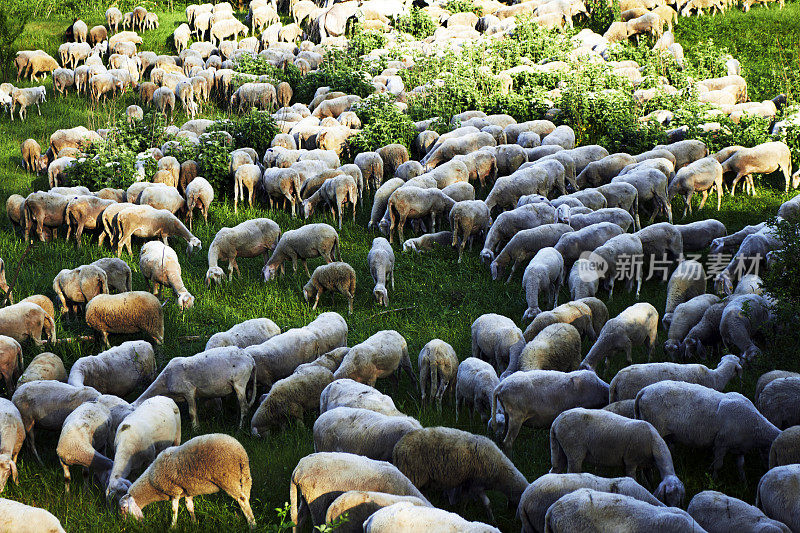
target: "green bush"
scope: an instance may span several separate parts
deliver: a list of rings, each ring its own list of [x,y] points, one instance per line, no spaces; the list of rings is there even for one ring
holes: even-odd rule
[[[235,148],[251,147],[260,153],[265,152],[270,146],[273,139],[280,131],[274,119],[269,112],[252,109],[246,114],[219,121],[212,126],[210,131],[226,131],[233,137]]]
[[[370,95],[374,89],[368,79],[367,73],[362,70],[360,61],[346,52],[339,50],[334,50],[325,55],[325,59],[318,70],[311,72],[301,78],[294,90],[294,100],[302,102],[310,102],[313,98],[314,94],[319,87],[328,86],[333,91],[339,91],[349,94],[354,94],[364,98]]]
[[[233,184],[229,174],[230,156],[231,149],[227,142],[227,137],[218,133],[214,135],[213,131],[210,136],[196,147],[196,151],[190,155],[197,162],[199,174],[209,181],[218,196],[231,196]]]
[[[449,0],[441,6],[441,7],[453,13],[472,12],[479,16],[479,17],[483,15],[483,11],[481,7],[475,5],[472,0]]]
[[[615,21],[621,20],[619,0],[613,0],[609,6],[609,0],[586,0],[585,2],[589,15],[585,25],[582,26],[602,35],[607,31],[611,24]]]
[[[285,69],[281,69],[273,65],[265,58],[261,56],[252,56],[247,54],[243,54],[236,59],[236,65],[234,70],[243,74],[252,74],[257,76],[261,76],[265,75],[270,77],[275,85],[284,81],[290,84],[293,90],[296,88],[302,78],[302,74],[298,68],[293,64],[287,64]]]
[[[394,23],[394,27],[399,31],[411,34],[415,39],[422,40],[433,35],[438,27],[426,12],[416,7],[412,7],[408,14],[398,19]]]
[[[0,75],[2,75],[7,79],[11,79],[12,66],[17,50],[14,45],[18,38],[22,33],[30,15],[28,11],[20,0],[8,0],[8,5],[4,5],[0,12]]]
[[[373,30],[362,31],[358,26],[354,34],[350,39],[348,45],[348,52],[358,57],[366,55],[376,49],[382,48],[387,44],[387,39],[383,33]]]
[[[373,151],[383,146],[396,143],[401,144],[410,149],[411,144],[416,134],[416,129],[414,124],[408,116],[400,111],[391,98],[385,95],[374,95],[355,105],[354,110],[362,123],[362,130],[348,141],[349,147],[355,153],[367,151]]]

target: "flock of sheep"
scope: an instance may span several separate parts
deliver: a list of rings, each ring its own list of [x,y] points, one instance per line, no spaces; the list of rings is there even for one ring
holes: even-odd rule
[[[422,120],[412,150],[397,144],[358,154],[351,165],[340,162],[343,145],[362,126],[354,110],[362,98],[321,87],[310,103],[294,102],[291,87],[256,77],[232,91],[237,56],[258,53],[279,67],[291,63],[308,73],[323,63],[323,45],[295,41],[304,34],[336,46],[352,16],[376,30],[408,7],[398,2],[346,2],[320,7],[300,0],[288,6],[253,0],[244,26],[227,3],[188,6],[186,23],[175,31],[176,57],[137,51],[138,35],[120,29],[144,30],[158,26],[158,17],[140,7],[125,16],[114,7],[107,11],[107,28],[74,23],[58,69],[36,52],[18,55],[19,74],[52,71],[57,86],[104,96],[129,84],[137,88],[144,104],[167,112],[178,98],[193,118],[199,104],[213,96],[237,110],[280,107],[274,114],[281,130],[263,155],[248,147],[231,151],[229,169],[237,203],[261,200],[307,219],[330,210],[341,230],[346,211],[372,199],[369,228],[379,231],[367,256],[377,304],[387,306],[395,283],[394,235],[406,253],[455,246],[460,262],[467,244],[479,243],[481,259],[495,280],[521,276],[528,307],[521,318],[485,313],[472,323],[472,355],[463,360],[447,342],[433,338],[420,352],[415,375],[404,335],[386,329],[348,348],[348,323],[336,312],[324,312],[306,326],[283,331],[267,317],[249,320],[212,336],[200,354],[172,358],[159,373],[152,344],[139,339],[111,347],[109,334],[143,334],[159,345],[165,336],[160,287],[170,287],[182,311],[196,301],[183,284],[180,258],[168,237],[184,239],[189,254],[203,247],[191,231],[195,208],[206,218],[215,193],[193,160],[179,160],[178,142],[204,143],[212,121],[198,118],[167,129],[176,139],[138,154],[137,181],[128,188],[93,191],[64,183],[64,173],[90,143],[109,134],[80,127],[53,132],[45,154],[33,138],[20,147],[27,170],[48,173],[50,190],[8,197],[7,214],[24,239],[55,240],[61,228],[80,245],[84,230],[134,256],[133,237],[143,240],[137,265],[153,292],[131,291],[134,273],[124,260],[110,257],[59,272],[52,285],[61,318],[81,318],[103,338],[107,351],[78,359],[68,371],[59,357],[46,351],[24,366],[23,343],[56,342],[56,307],[48,295],[33,295],[15,303],[0,258],[0,288],[12,304],[0,309],[0,369],[12,400],[0,399],[0,480],[18,480],[16,460],[25,440],[36,458],[35,428],[61,432],[56,450],[69,491],[71,465],[87,469],[122,513],[139,519],[149,503],[171,499],[174,526],[181,497],[194,520],[193,497],[223,490],[236,500],[251,527],[256,522],[249,503],[252,482],[247,454],[235,438],[221,434],[198,436],[181,445],[181,416],[176,402],[186,402],[192,427],[198,428],[197,400],[237,396],[240,426],[260,437],[319,411],[313,430],[315,452],[299,461],[290,482],[291,519],[299,527],[347,519],[339,531],[498,531],[432,506],[423,492],[443,490],[452,501],[476,498],[495,521],[486,491],[500,491],[516,509],[524,531],[631,530],[800,531],[800,415],[800,374],[776,370],[760,377],[754,399],[721,391],[761,353],[759,332],[773,327],[772,302],[751,270],[784,245],[766,222],[731,233],[716,219],[673,225],[672,198],[679,195],[691,212],[693,194],[717,195],[717,210],[727,181],[732,195],[739,181],[753,194],[752,174],[781,171],[787,191],[799,183],[787,145],[775,141],[749,148],[734,145],[712,154],[700,140],[679,140],[683,130],[671,131],[671,141],[642,154],[611,153],[601,146],[577,146],[573,129],[544,119],[519,123],[510,116],[468,111],[454,117],[452,131],[440,135]],[[339,232],[327,223],[311,223],[286,232],[266,217],[219,230],[208,248],[207,284],[222,284],[240,270],[236,260],[264,256],[263,280],[268,282],[301,260],[307,277],[302,296],[316,309],[324,292],[342,293],[352,314],[357,274],[340,256]],[[769,469],[759,483],[757,507],[715,491],[697,493],[683,512],[685,489],[674,468],[669,445],[712,450],[715,476],[730,453],[743,477],[744,456],[753,449],[769,453]],[[480,37],[497,38],[513,30],[514,16],[529,11],[547,25],[551,13],[581,14],[579,2],[526,2],[509,6],[485,0],[483,17],[426,9],[445,23],[431,43],[411,43],[430,52]],[[424,427],[373,387],[380,378],[398,379],[402,371],[418,385],[422,399],[440,405],[451,395],[456,408],[479,414],[494,439],[447,427]],[[610,299],[617,280],[639,296],[643,271],[630,262],[665,258],[671,265],[663,313],[647,302],[636,303],[612,318],[600,295]],[[734,60],[728,76],[698,82],[720,113],[775,115],[781,100],[751,104]],[[550,429],[551,472],[530,483],[511,461],[514,442],[523,425]],[[56,518],[45,511],[0,498],[0,523],[13,530],[34,520],[42,531],[64,531]],[[672,362],[630,364],[606,382],[598,374],[602,363],[641,346],[652,356],[660,326],[668,335],[662,351]],[[389,63],[371,83],[405,107],[405,93],[424,94],[426,87],[406,88],[397,72],[414,64],[410,56]],[[601,58],[611,39],[584,31],[575,38],[576,54]],[[707,250],[731,259],[714,273],[688,256]],[[605,478],[582,472],[584,464],[622,469],[627,477]],[[800,201],[789,200],[777,215],[790,220],[800,216]],[[635,480],[654,466],[661,479],[648,490]],[[638,65],[614,64],[617,74],[636,79]],[[40,101],[0,87],[24,108]],[[716,369],[687,361],[720,353]],[[681,50],[659,33],[661,47],[682,58]],[[281,26],[277,12],[287,7],[296,22]],[[144,110],[131,105],[127,116],[138,121]],[[306,261],[318,258],[326,262],[310,273]],[[562,287],[571,299],[558,305]],[[627,21],[625,38],[638,30]],[[143,390],[133,403],[121,399]]]

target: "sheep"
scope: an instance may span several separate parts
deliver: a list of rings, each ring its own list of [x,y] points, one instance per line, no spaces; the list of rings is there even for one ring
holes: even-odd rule
[[[355,156],[354,163],[361,170],[365,184],[368,190],[372,188],[377,191],[382,185],[384,173],[383,164],[383,160],[377,152],[361,152]]]
[[[526,344],[523,333],[510,318],[497,314],[484,314],[476,319],[471,326],[471,335],[472,343],[471,356],[494,364],[495,370],[506,369],[510,362],[516,359]]]
[[[13,394],[14,390],[14,383],[21,373],[24,365],[22,348],[20,344],[14,339],[5,335],[0,335],[0,374],[2,374],[5,381],[6,391],[8,395]]]
[[[61,304],[61,314],[63,315],[70,310],[76,315],[80,304],[86,304],[98,294],[109,294],[107,276],[104,270],[94,265],[84,265],[73,270],[64,269],[59,272],[53,282],[53,288]]]
[[[328,264],[340,258],[339,253],[339,238],[335,229],[327,224],[320,223],[306,225],[294,230],[286,231],[281,237],[264,267],[263,272],[264,280],[268,281],[276,276],[279,269],[282,275],[284,271],[283,262],[291,258],[294,272],[297,272],[297,259],[301,260],[306,273],[311,278],[306,261],[311,258],[321,256]]]
[[[668,328],[672,318],[672,314],[677,306],[692,299],[693,297],[706,293],[706,276],[705,271],[701,263],[693,260],[681,261],[670,277],[667,287],[667,297],[663,319],[665,327]]]
[[[800,499],[797,494],[798,479],[800,479],[800,465],[794,464],[771,468],[759,481],[756,497],[756,507],[761,508],[768,517],[784,524],[793,532],[800,530]]]
[[[682,235],[674,225],[664,222],[650,225],[634,233],[642,241],[643,253],[644,257],[648,258],[651,265],[660,260],[677,260],[681,258],[683,254],[683,248]]]
[[[455,389],[456,419],[460,405],[465,404],[470,408],[469,413],[477,412],[480,416],[484,423],[488,420],[491,409],[491,396],[494,389],[499,383],[499,379],[493,367],[488,363],[474,357],[470,357],[461,362],[458,367]]]
[[[85,319],[87,324],[100,334],[106,347],[110,347],[108,333],[125,334],[143,332],[152,337],[157,344],[162,344],[164,339],[164,325],[163,310],[158,299],[150,293],[141,291],[132,291],[114,295],[106,294],[101,294],[92,299],[86,306]]]
[[[208,255],[209,268],[206,274],[206,286],[212,283],[221,284],[225,277],[224,272],[218,265],[219,260],[228,260],[229,279],[232,279],[234,270],[241,276],[236,258],[241,257],[255,257],[264,253],[266,263],[267,251],[274,250],[281,235],[281,231],[277,223],[267,218],[250,219],[232,228],[223,228],[219,230],[209,248]]]
[[[109,291],[113,290],[117,292],[125,292],[131,290],[132,282],[132,273],[130,267],[122,260],[115,258],[102,258],[89,265],[102,269],[106,274],[107,283]]]
[[[74,228],[76,242],[79,248],[82,246],[81,241],[82,234],[85,229],[93,230],[98,228],[102,223],[101,217],[104,210],[109,206],[117,202],[111,200],[103,199],[93,196],[79,196],[70,200],[66,208],[65,217],[67,224],[67,241]]]
[[[724,224],[717,220],[713,219],[707,219],[686,224],[673,226],[681,233],[683,244],[683,249],[684,253],[695,252],[702,250],[709,246],[715,239],[727,237],[727,230]]]
[[[492,278],[496,280],[503,274],[506,266],[510,263],[511,267],[507,282],[512,278],[516,270],[520,265],[525,264],[541,249],[554,246],[563,234],[574,231],[571,227],[565,224],[549,224],[521,231],[512,237],[508,243],[492,262],[491,267]]]
[[[423,235],[419,237],[405,240],[403,243],[403,252],[411,252],[420,253],[433,250],[436,246],[450,246],[454,234],[450,231],[444,231]]]
[[[643,420],[632,420],[608,411],[574,408],[560,414],[554,421],[550,429],[551,473],[580,472],[584,461],[603,466],[624,466],[628,476],[635,479],[637,471],[641,467],[655,466],[663,479],[653,494],[668,506],[680,506],[685,495],[684,486],[675,474],[672,458],[669,448],[653,426]]]
[[[431,505],[418,489],[394,466],[388,462],[372,460],[358,455],[338,452],[321,452],[308,455],[300,460],[291,475],[290,490],[290,519],[294,523],[293,532],[298,533],[310,516],[313,526],[324,524],[325,512],[334,500],[342,493],[353,490],[376,491],[403,496],[414,496],[427,505]]]
[[[628,364],[632,363],[631,349],[634,345],[646,345],[649,361],[657,339],[658,315],[656,310],[651,304],[642,302],[630,306],[605,324],[600,332],[596,341],[580,365],[581,369],[595,369],[600,362],[605,360],[607,368],[609,357],[619,351],[624,351]]]
[[[110,395],[101,395],[95,400],[83,403],[68,415],[64,421],[56,449],[56,453],[63,469],[65,482],[65,491],[69,492],[71,477],[69,467],[77,464],[87,470],[92,469],[101,474],[113,468],[113,462],[104,455],[109,439],[113,439],[113,435],[122,419],[132,411],[130,405],[118,397]]]
[[[649,222],[653,221],[660,210],[666,211],[669,223],[672,223],[672,208],[667,193],[668,178],[662,172],[654,168],[642,168],[614,178],[610,181],[613,183],[628,183],[637,188],[638,194],[638,199],[640,210],[644,202],[652,201],[653,207]]]
[[[114,456],[112,469],[104,474],[102,480],[106,482],[106,498],[110,501],[118,495],[124,495],[133,484],[127,478],[133,471],[145,469],[164,450],[170,446],[178,446],[181,441],[181,421],[179,408],[172,399],[157,395],[135,406],[132,412],[123,419],[117,428],[113,443]]]
[[[642,279],[641,266],[636,264],[635,258],[643,255],[642,243],[639,236],[624,233],[610,239],[604,244],[592,251],[587,258],[589,262],[588,266],[592,267],[590,271],[581,273],[585,277],[597,277],[602,280],[609,293],[609,298],[612,298],[614,285],[616,277],[627,278],[626,283],[628,290],[632,290],[635,281],[636,284],[636,299],[639,295]]]
[[[677,443],[696,448],[714,447],[712,469],[715,478],[722,465],[725,456],[729,451],[737,456],[737,466],[741,478],[744,479],[744,454],[753,448],[766,451],[781,431],[763,417],[747,398],[737,393],[723,393],[698,384],[666,380],[646,386],[636,395],[635,408],[635,418],[650,422],[668,443]]]
[[[564,532],[587,527],[600,531],[660,531],[667,532],[702,531],[699,525],[684,511],[674,507],[658,507],[629,496],[599,492],[584,487],[562,497],[550,506],[545,516],[545,532]]]
[[[560,474],[548,473],[533,481],[524,492],[517,510],[517,516],[522,522],[522,533],[529,533],[542,532],[545,528],[545,516],[548,508],[563,496],[581,488],[587,488],[597,491],[628,496],[659,507],[664,505],[653,496],[643,487],[629,477],[611,478],[605,478],[586,473],[578,473]]]
[[[334,374],[334,379],[349,378],[373,386],[378,378],[385,377],[393,375],[394,382],[399,384],[399,369],[404,370],[415,383],[417,378],[412,369],[406,341],[399,333],[393,330],[384,330],[376,333],[361,343],[351,348],[339,367]]]
[[[40,464],[41,460],[37,451],[34,438],[34,426],[50,430],[56,430],[60,429],[66,417],[76,408],[84,402],[96,399],[101,394],[96,390],[90,387],[76,387],[56,381],[42,380],[23,384],[17,388],[12,397],[12,401],[19,411],[26,434],[27,442]]]
[[[563,372],[570,372],[577,369],[580,362],[580,335],[574,326],[564,323],[555,323],[546,327],[529,342],[525,346],[516,359],[511,361],[508,367],[501,376],[502,379],[516,371],[541,370],[557,370]]]
[[[5,486],[9,477],[11,477],[14,483],[18,485],[18,474],[16,462],[25,438],[25,431],[20,412],[15,405],[11,401],[4,398],[0,398],[0,494]]]
[[[480,258],[487,264],[491,263],[495,256],[508,242],[515,235],[522,230],[529,229],[545,224],[551,224],[556,222],[556,209],[550,205],[544,204],[528,204],[516,209],[502,213],[495,220],[488,232]]]
[[[565,278],[563,256],[554,247],[547,247],[539,250],[525,269],[523,276],[522,285],[525,290],[528,307],[522,316],[523,320],[533,320],[541,311],[538,300],[540,291],[544,291],[547,295],[549,308],[554,309],[557,304],[559,290]]]
[[[67,382],[75,387],[90,386],[104,394],[109,394],[121,397],[125,396],[141,385],[150,385],[156,374],[156,367],[155,356],[152,346],[144,341],[129,341],[96,355],[81,357],[72,365]]]
[[[153,107],[166,116],[168,110],[170,116],[174,116],[174,114],[176,99],[174,91],[168,87],[159,87],[153,92],[152,99]]]
[[[353,301],[355,293],[356,283],[356,278],[355,271],[349,264],[342,262],[333,262],[328,264],[317,267],[309,280],[303,288],[303,295],[306,302],[314,297],[314,304],[311,308],[315,310],[318,304],[320,296],[325,292],[337,291],[347,297],[349,312],[351,315],[353,311]]]
[[[23,373],[17,381],[17,387],[32,381],[43,380],[66,381],[67,375],[63,362],[58,356],[50,352],[45,352],[38,355],[32,359]]]
[[[41,116],[40,105],[46,102],[46,90],[44,86],[39,86],[30,88],[14,89],[11,94],[12,99],[11,103],[10,112],[11,119],[13,122],[13,114],[17,104],[20,106],[19,113],[19,119],[25,121],[27,113],[27,106],[36,105],[39,116]]]
[[[119,25],[122,21],[123,16],[121,11],[116,7],[112,6],[105,11],[106,22],[110,31],[114,31],[115,33],[119,31]]]
[[[728,302],[722,302],[717,304],[713,304],[704,312],[702,317],[698,323],[688,331],[682,343],[682,348],[685,358],[697,355],[705,359],[706,355],[706,348],[713,348],[718,345],[721,340],[720,331],[720,321]]]
[[[589,306],[582,302],[576,301],[571,301],[554,308],[552,311],[546,311],[539,314],[526,329],[524,333],[525,342],[531,342],[542,330],[551,325],[558,323],[563,323],[572,325],[578,332],[582,338],[587,338],[593,341],[596,340],[596,334],[592,320],[592,310]]]
[[[343,211],[344,205],[348,202],[352,204],[353,212],[353,219],[355,222],[355,212],[358,199],[357,184],[353,177],[347,174],[339,174],[330,179],[326,179],[315,193],[303,201],[303,206],[305,218],[309,218],[317,204],[322,203],[330,207],[334,219],[338,219],[339,227],[341,231],[344,216]]]
[[[686,510],[698,524],[710,533],[723,533],[734,530],[743,532],[772,531],[779,533],[788,533],[789,529],[783,523],[770,519],[759,509],[740,500],[716,491],[707,490],[694,495]]]
[[[567,280],[571,298],[575,300],[585,297],[593,297],[597,292],[599,288],[599,277],[593,264],[588,258],[581,258],[574,262]]]
[[[180,309],[184,310],[192,307],[195,299],[184,285],[181,276],[181,267],[177,255],[173,249],[159,241],[149,241],[143,245],[140,251],[139,267],[149,287],[152,285],[152,293],[157,296],[161,286],[169,285],[172,289]]]
[[[313,428],[315,452],[339,452],[354,453],[376,460],[391,461],[393,449],[398,441],[408,433],[423,427],[414,418],[406,416],[392,416],[361,408],[342,407],[327,410],[316,421]]]
[[[575,230],[579,230],[601,222],[611,222],[621,227],[625,233],[634,223],[634,220],[630,213],[624,209],[620,208],[605,208],[595,211],[587,213],[574,213],[575,209],[571,209],[566,206],[561,206],[559,209],[559,221],[569,224]],[[566,211],[565,217],[560,215]]]
[[[208,213],[209,207],[214,197],[213,187],[205,178],[197,176],[186,187],[186,201],[187,217],[189,221],[189,230],[192,231],[193,219],[193,212],[196,207],[200,209],[206,223],[208,223]]]
[[[235,325],[228,330],[216,333],[210,337],[205,346],[206,351],[215,348],[229,346],[234,346],[242,348],[263,343],[276,335],[280,334],[280,329],[272,320],[265,318],[257,318],[244,321]]]
[[[43,345],[42,336],[43,332],[50,342],[54,342],[56,338],[55,324],[53,318],[44,311],[39,305],[29,302],[21,302],[0,309],[0,335],[9,336],[21,344],[30,338],[37,345]]]
[[[281,426],[293,418],[301,422],[306,411],[313,411],[317,409],[321,393],[334,379],[330,369],[316,364],[311,363],[299,367],[289,376],[275,382],[264,397],[253,416],[251,422],[251,434],[257,437],[268,436],[272,427]]]
[[[453,247],[457,247],[459,252],[458,261],[460,264],[462,258],[465,245],[469,241],[471,250],[474,239],[479,235],[486,235],[492,225],[492,219],[487,205],[483,201],[474,199],[456,202],[451,209],[448,217],[453,234]]]
[[[585,165],[576,177],[577,184],[582,188],[589,186],[594,187],[605,184],[610,183],[613,177],[618,175],[625,166],[626,166],[637,162],[632,156],[622,153],[616,153],[605,157],[599,160],[593,161]]]
[[[409,531],[457,531],[467,533],[499,533],[499,529],[481,522],[471,522],[454,513],[431,507],[422,507],[412,502],[400,502],[382,508],[373,513],[363,524],[363,531],[367,533],[385,533],[402,530]]]
[[[44,509],[26,505],[9,499],[0,498],[0,524],[6,531],[14,531],[20,533],[33,532],[40,533],[66,533],[57,517]]]
[[[560,412],[576,407],[599,408],[608,404],[608,384],[604,383],[593,371],[581,370],[567,373],[551,370],[532,370],[525,372],[516,372],[502,380],[493,392],[490,423],[492,429],[499,429],[498,424],[502,423],[505,427],[503,446],[506,453],[510,453],[515,439],[519,432],[523,423],[529,422],[535,427],[548,427]],[[502,407],[502,417],[498,417],[498,406]]]
[[[454,382],[459,364],[455,351],[451,345],[439,339],[433,339],[426,344],[419,353],[418,366],[420,374],[419,383],[423,404],[427,398],[435,399],[440,411],[442,398],[448,390],[454,391]]]
[[[764,143],[751,148],[744,148],[737,151],[722,163],[723,174],[732,172],[736,174],[731,186],[731,196],[735,195],[735,188],[739,181],[744,178],[746,186],[754,195],[754,188],[752,180],[752,173],[762,173],[767,174],[779,170],[783,173],[785,180],[785,192],[789,192],[790,182],[793,188],[797,188],[800,179],[800,175],[795,179],[789,179],[792,172],[790,149],[782,141]]]
[[[773,317],[770,301],[762,296],[755,294],[744,294],[733,298],[725,307],[720,320],[719,331],[723,342],[730,350],[734,345],[740,352],[740,357],[746,362],[750,362],[762,352],[753,341],[753,337],[759,330],[768,326]]]
[[[41,155],[41,149],[38,143],[33,139],[25,139],[21,145],[21,153],[23,161],[23,166],[28,173],[34,172],[39,173],[47,168],[47,157]]]
[[[618,225],[611,222],[600,222],[581,228],[576,231],[563,234],[554,247],[562,255],[565,267],[571,267],[581,256],[585,252],[594,250],[610,239],[625,232],[623,228]]]
[[[784,430],[775,440],[770,448],[769,457],[769,468],[771,469],[780,466],[800,463],[800,427],[794,426]]]
[[[179,501],[182,496],[186,499],[186,505],[193,522],[197,522],[195,515],[193,498],[199,495],[212,494],[222,489],[235,500],[242,510],[251,528],[255,527],[256,522],[249,503],[252,481],[247,453],[238,440],[230,436],[216,433],[196,437],[179,446],[169,447],[162,451],[120,499],[119,506],[124,516],[130,515],[140,521],[143,517],[142,508],[156,501],[171,499],[173,511],[171,527],[176,527]]]
[[[766,259],[770,253],[781,248],[783,244],[776,234],[763,230],[745,237],[735,255],[723,271],[718,274],[714,280],[714,291],[721,295],[730,295],[733,291],[733,279],[747,272],[748,268],[757,271],[761,261]]]
[[[33,303],[39,305],[49,316],[54,317],[55,315],[55,308],[53,302],[47,296],[41,295],[33,295],[20,300],[20,303],[25,302]]]
[[[363,531],[363,524],[373,514],[382,508],[402,502],[408,503],[414,506],[428,507],[422,500],[412,496],[399,496],[380,492],[364,491],[348,491],[335,499],[328,508],[325,519],[325,523],[332,523],[343,522],[337,529],[342,533],[359,533]],[[347,520],[342,520],[343,516]]]
[[[194,250],[200,250],[202,246],[201,240],[194,236],[178,218],[168,211],[152,209],[148,206],[136,206],[124,209],[116,215],[115,224],[119,236],[117,246],[117,257],[121,256],[123,247],[127,247],[128,253],[132,255],[131,238],[135,236],[143,238],[159,237],[166,245],[169,236],[177,236],[183,238],[187,243],[187,255],[191,255]]]
[[[714,157],[706,157],[695,161],[680,169],[669,183],[668,190],[668,196],[670,200],[677,194],[684,196],[685,205],[683,217],[692,213],[691,198],[694,192],[702,192],[702,197],[699,209],[702,209],[709,195],[709,189],[714,188],[717,194],[717,211],[720,211],[723,186],[723,167]]]
[[[771,422],[781,430],[798,424],[798,417],[793,407],[800,395],[800,379],[793,377],[785,377],[771,381],[761,390],[755,403],[760,412]]]
[[[320,413],[342,406],[347,407],[368,409],[375,412],[389,416],[404,416],[401,412],[397,410],[391,397],[383,394],[371,387],[350,379],[338,379],[327,385],[320,395]]]
[[[68,88],[75,85],[75,74],[72,69],[58,68],[53,73],[53,83],[54,89],[58,91],[63,96],[66,92]]]
[[[702,294],[678,305],[669,318],[668,324],[665,316],[662,322],[668,330],[668,338],[664,345],[664,353],[669,356],[673,361],[684,356],[684,346],[683,342],[690,330],[694,327],[701,321],[704,314],[711,306],[721,302],[718,296],[707,294]]]
[[[338,347],[346,346],[348,329],[345,321],[338,313],[332,312],[321,313],[314,321],[301,328],[294,328],[273,337],[263,343],[245,348],[245,352],[251,355],[256,362],[257,376],[257,382],[269,388],[277,380],[290,376],[300,364],[312,362],[318,357]]]
[[[386,287],[386,282],[387,278],[391,278],[391,286],[394,291],[394,270],[395,256],[389,243],[384,237],[378,237],[372,240],[372,245],[367,257],[367,261],[372,277],[375,282],[375,286],[373,290],[373,295],[380,306],[381,305],[388,306],[388,293]]]
[[[391,225],[389,231],[389,242],[393,243],[393,235],[396,227],[400,241],[404,242],[403,229],[409,216],[413,218],[431,217],[432,225],[432,231],[435,231],[437,217],[444,213],[448,213],[456,202],[437,189],[422,189],[418,187],[406,186],[398,189],[389,198],[387,206],[390,216]]]

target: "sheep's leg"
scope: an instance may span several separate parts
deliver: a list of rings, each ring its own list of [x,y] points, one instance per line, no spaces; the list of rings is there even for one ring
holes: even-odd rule
[[[245,423],[248,412],[248,405],[246,397],[246,387],[247,383],[246,382],[243,384],[234,384],[234,390],[237,396],[239,404],[240,410],[240,414],[239,429],[241,430]],[[189,500],[187,497],[187,509],[189,506]]]
[[[68,493],[70,492],[70,488],[71,476],[70,472],[69,467],[60,457],[59,461],[63,469],[64,474],[65,486],[65,492]]]
[[[708,198],[709,194],[708,190],[702,192],[702,196],[701,201],[699,208],[701,210],[702,210]],[[691,205],[690,207],[690,214],[691,212]]]
[[[737,173],[737,175],[734,179],[731,186],[731,192],[730,190],[731,197],[735,197],[735,192],[736,186],[741,179],[747,176],[741,173]]]
[[[236,499],[245,516],[251,529],[255,527],[256,523],[254,516],[247,497],[245,495],[241,495]]]
[[[742,482],[746,482],[746,476],[744,468],[744,464],[745,458],[744,454],[739,454],[736,458],[737,469]]]
[[[720,443],[715,443],[714,450],[714,457],[712,463],[712,477],[716,480],[718,476],[719,471],[723,465],[725,455],[727,454],[728,448]]]
[[[307,261],[304,259],[302,259],[303,266],[306,274],[310,279],[311,276],[307,265]],[[296,273],[296,269],[295,267],[295,271]]]
[[[316,291],[316,295],[314,304],[312,307],[313,310],[316,310],[319,300],[321,293],[321,292],[318,288]]]
[[[27,435],[27,441],[36,459],[42,467],[44,466],[36,448],[34,436],[33,423],[31,423],[30,429],[26,431]]]
[[[485,492],[481,489],[478,494],[477,497],[480,501],[485,509],[487,513],[490,523],[495,523],[495,519],[492,511],[490,502],[488,497]]]
[[[177,524],[177,520],[179,508],[180,497],[176,497],[171,500],[172,508],[172,517],[171,528],[175,528]]]
[[[185,502],[188,513],[189,512],[191,519],[193,523],[197,523],[197,520],[195,515],[194,510],[193,498],[190,496],[186,496],[185,498]]]
[[[513,443],[517,436],[523,423],[515,417],[511,417],[511,413],[506,412],[505,416],[507,428],[505,437],[503,442],[503,446],[506,453],[510,458],[512,451]]]

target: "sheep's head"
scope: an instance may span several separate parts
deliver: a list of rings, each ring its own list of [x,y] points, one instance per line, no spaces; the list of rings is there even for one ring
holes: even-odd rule
[[[264,266],[262,271],[265,283],[276,277],[278,272],[279,266],[278,264],[268,264]]]
[[[223,269],[217,266],[209,267],[207,272],[205,280],[207,286],[210,286],[212,282],[217,285],[221,285],[225,277]]]
[[[685,357],[690,358],[688,357],[696,356],[704,360],[706,357],[705,349],[702,343],[699,339],[691,338],[687,337],[683,343],[684,349],[684,353]]]
[[[178,305],[181,310],[185,310],[190,308],[194,306],[195,297],[188,292],[180,294],[178,298]]]
[[[741,360],[747,363],[751,362],[761,354],[761,350],[754,344],[752,344],[742,352]]]
[[[723,242],[722,238],[716,238],[711,241],[709,254],[718,254],[722,253],[723,247]]]
[[[480,257],[483,264],[487,266],[491,264],[494,258],[494,255],[492,251],[487,249],[483,249],[480,254]]]
[[[192,237],[189,241],[187,248],[187,256],[191,256],[194,251],[200,251],[202,248],[202,242],[197,237]]]
[[[556,210],[556,221],[565,224],[569,224],[570,216],[570,209],[569,205],[565,204],[560,204]]]
[[[383,286],[376,286],[373,291],[374,296],[379,305],[388,306],[388,296],[387,289]]]
[[[541,309],[537,306],[535,307],[530,307],[525,311],[523,315],[523,319],[524,321],[536,319],[534,318],[541,313]]]
[[[664,347],[664,352],[669,356],[672,361],[675,361],[683,358],[683,345],[674,339],[670,339],[665,342]]]
[[[403,251],[406,252],[418,252],[417,248],[416,243],[413,239],[407,239],[403,244]]]
[[[14,483],[18,484],[18,474],[16,464],[9,454],[0,454],[0,494],[3,490],[9,477],[11,477]]]
[[[496,281],[502,274],[502,267],[498,264],[496,260],[492,262],[490,267],[492,279]]]
[[[308,301],[315,296],[316,291],[313,284],[310,279],[309,282],[304,285],[303,290],[303,295],[306,302],[310,302]]]
[[[664,327],[664,329],[668,331],[673,318],[674,313],[670,312],[671,313],[665,313],[663,317],[662,318],[662,323]]]
[[[140,507],[136,503],[133,497],[129,494],[125,494],[120,500],[119,504],[120,508],[120,511],[124,517],[130,516],[138,520],[143,519],[143,513]]]
[[[116,498],[120,494],[126,494],[128,490],[132,484],[129,480],[119,477],[117,478],[111,478],[108,483],[106,491],[106,497],[107,501],[111,501]]]
[[[716,278],[714,282],[714,289],[717,294],[721,296],[727,296],[733,293],[733,285],[732,281],[730,277],[726,272],[721,272]]]
[[[735,374],[741,379],[743,375],[743,368],[741,363],[741,359],[737,356],[732,354],[728,354],[723,356],[720,364],[725,364],[723,363],[730,362],[734,364]]]
[[[389,236],[390,222],[388,219],[384,218],[379,221],[378,227],[380,231],[384,236]]]
[[[313,212],[313,207],[309,201],[305,199],[302,203],[304,218],[307,219],[310,217]]]
[[[673,507],[677,507],[681,506],[685,495],[685,489],[683,484],[677,476],[673,475],[666,475],[654,493],[655,497],[667,505]]]
[[[798,170],[792,175],[791,182],[793,188],[796,189],[800,186],[800,170]]]

